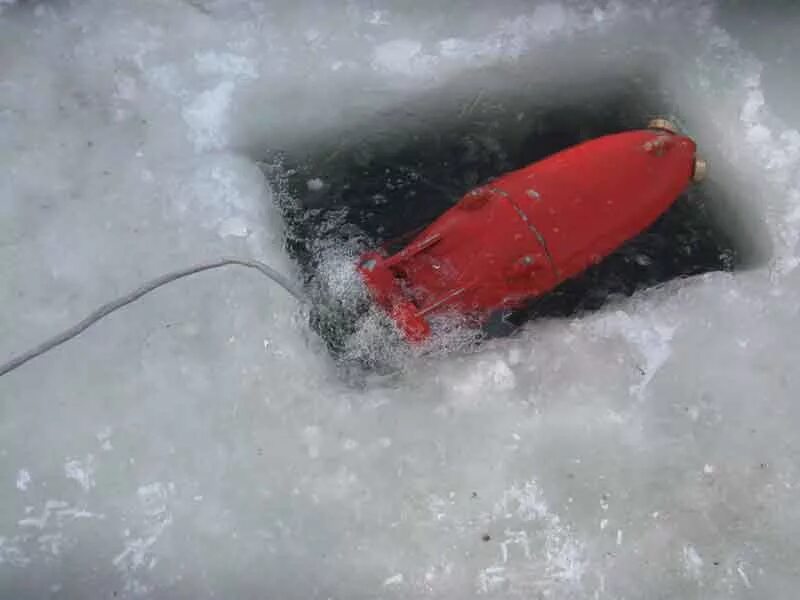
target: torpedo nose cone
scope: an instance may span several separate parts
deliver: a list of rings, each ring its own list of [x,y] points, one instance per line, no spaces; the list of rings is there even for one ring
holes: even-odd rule
[[[643,231],[670,207],[692,180],[702,178],[705,172],[704,163],[695,157],[696,145],[690,138],[670,132],[672,124],[663,120],[651,121],[651,129],[626,132],[598,138],[573,147],[498,180],[494,185],[510,194],[542,237],[561,280],[577,275],[590,265],[597,262]]]

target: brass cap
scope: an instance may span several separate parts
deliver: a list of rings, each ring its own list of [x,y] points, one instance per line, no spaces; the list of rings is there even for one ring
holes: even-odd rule
[[[695,159],[692,177],[692,181],[696,183],[702,182],[707,177],[708,169],[708,164],[706,160],[699,158],[695,158]]]
[[[677,134],[678,130],[676,126],[673,122],[668,119],[659,117],[652,119],[648,122],[647,129],[654,129],[663,130],[673,134]]]

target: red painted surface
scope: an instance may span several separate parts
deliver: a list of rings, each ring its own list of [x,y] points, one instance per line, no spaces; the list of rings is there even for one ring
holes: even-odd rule
[[[693,173],[696,145],[690,138],[659,130],[640,130],[600,137],[570,148],[471,191],[413,239],[405,248],[391,256],[377,250],[361,256],[359,270],[374,300],[388,312],[409,341],[422,342],[431,334],[427,319],[434,314],[458,313],[471,318],[477,326],[498,309],[518,308],[596,263],[648,227],[673,204],[689,183]]]

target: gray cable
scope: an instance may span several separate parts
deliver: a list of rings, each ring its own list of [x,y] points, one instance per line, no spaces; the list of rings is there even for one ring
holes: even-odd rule
[[[236,265],[255,269],[278,284],[293,296],[302,302],[306,302],[303,292],[293,284],[290,280],[267,265],[258,261],[233,258],[223,258],[216,261],[200,264],[160,276],[146,283],[125,295],[103,305],[94,311],[83,320],[59,334],[45,341],[33,348],[13,358],[0,366],[0,377],[14,370],[33,359],[74,338],[91,326],[113,312],[135,301],[152,291],[162,286],[182,278],[204,271],[231,265]]]

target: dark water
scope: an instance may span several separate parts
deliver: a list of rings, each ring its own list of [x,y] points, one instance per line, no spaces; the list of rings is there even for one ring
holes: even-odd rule
[[[338,143],[320,144],[326,149],[300,157],[282,157],[283,210],[288,226],[287,251],[301,265],[308,280],[313,280],[321,245],[347,243],[358,237],[366,247],[398,238],[427,224],[460,199],[465,192],[505,172],[519,168],[579,142],[605,134],[643,127],[653,117],[669,111],[638,93],[634,87],[623,87],[585,104],[525,107],[478,95],[474,102],[465,104],[452,118],[429,121],[421,126],[362,136],[342,136]],[[528,319],[545,316],[569,316],[599,308],[612,297],[629,296],[638,290],[678,278],[711,271],[732,270],[737,266],[737,251],[729,235],[716,226],[707,208],[709,189],[701,185],[692,187],[654,225],[599,264],[513,315],[490,333],[502,335]],[[309,180],[322,181],[321,189],[309,189]]]

